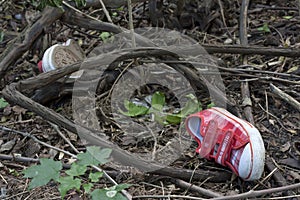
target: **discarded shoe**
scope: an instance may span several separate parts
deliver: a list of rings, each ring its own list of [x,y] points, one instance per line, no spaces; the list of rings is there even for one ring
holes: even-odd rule
[[[85,57],[84,53],[78,44],[74,40],[70,39],[65,42],[66,43],[60,44],[56,44],[48,48],[45,52],[43,56],[42,61],[38,63],[39,70],[43,72],[47,72],[68,65],[75,63],[79,61],[82,61]],[[72,78],[77,78],[81,75],[80,71],[74,73],[69,77]]]
[[[199,145],[196,151],[202,157],[210,160],[214,160],[221,165],[229,167],[233,172],[245,180],[251,181],[252,180],[256,180],[260,178],[264,170],[265,150],[263,141],[259,131],[251,124],[233,115],[224,109],[216,107],[211,108],[191,115],[186,119],[186,130],[192,135]]]

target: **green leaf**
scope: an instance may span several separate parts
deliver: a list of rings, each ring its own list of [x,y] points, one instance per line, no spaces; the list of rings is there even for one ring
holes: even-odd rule
[[[182,117],[186,117],[188,115],[199,111],[203,109],[202,108],[200,101],[199,103],[197,99],[194,95],[190,94],[186,96],[190,99],[182,109],[179,115],[177,116],[184,118]]]
[[[99,37],[104,41],[105,41],[112,35],[108,32],[102,32]]]
[[[7,102],[6,101],[4,98],[0,98],[0,109],[3,108],[4,108],[8,105],[10,104]]]
[[[206,106],[208,107],[206,108],[211,108],[216,106],[214,102],[212,102]]]
[[[75,179],[71,176],[68,176],[64,177],[60,177],[58,180],[58,181],[60,184],[59,188],[58,189],[62,197],[62,199],[63,199],[67,192],[70,190],[76,188],[74,189],[80,190],[81,182],[81,180],[77,178]]]
[[[151,105],[152,107],[153,108],[159,111],[162,111],[163,107],[165,104],[165,97],[163,93],[158,91],[156,92],[152,95]]]
[[[132,186],[131,184],[119,184],[115,186],[114,185],[114,189],[119,192],[123,190],[124,189],[128,188]]]
[[[83,184],[83,188],[86,194],[87,192],[89,194],[91,190],[94,185],[91,183],[86,183],[88,184]]]
[[[148,108],[144,106],[137,105],[127,100],[125,100],[124,103],[124,105],[127,110],[127,112],[125,112],[121,110],[120,111],[122,114],[130,117],[135,117],[140,115],[144,115],[148,113],[149,108]]]
[[[166,117],[167,117],[166,115],[156,110],[152,109],[151,109],[152,111],[150,112],[154,114],[154,120],[160,124],[164,125],[166,121]]]
[[[74,163],[72,164],[70,169],[66,171],[66,175],[67,174],[71,176],[79,176],[85,174],[86,170],[87,170],[87,166],[83,165],[79,165],[76,163]]]
[[[95,165],[104,164],[108,162],[109,161],[108,159],[110,155],[112,150],[107,148],[100,149],[100,147],[93,146],[89,146],[88,148],[87,146],[87,151],[84,153],[82,153],[78,154],[77,158],[78,158],[77,164],[82,165],[86,165],[84,166],[91,165]]]
[[[173,124],[180,124],[182,120],[183,119],[179,116],[177,115],[179,114],[169,114],[171,115],[167,115],[166,120],[168,123]]]
[[[266,23],[261,27],[257,28],[258,31],[262,31],[266,33],[269,32],[271,32],[269,28],[267,23]]]
[[[95,190],[91,193],[92,199],[93,200],[103,200],[101,199],[110,200],[127,200],[127,198],[123,196],[119,192],[115,190],[101,189],[97,189]]]
[[[92,181],[90,182],[98,182],[99,181],[99,177],[100,179],[103,175],[103,172],[98,172],[94,173],[90,173],[89,175],[89,179]]]
[[[60,175],[60,171],[62,168],[62,163],[58,161],[55,161],[51,159],[41,158],[40,161],[40,165],[38,165],[32,166],[24,170],[23,169],[24,177],[27,178],[32,178],[31,182],[29,184],[29,189],[32,189],[41,186],[45,185],[52,179],[56,181],[59,177]]]

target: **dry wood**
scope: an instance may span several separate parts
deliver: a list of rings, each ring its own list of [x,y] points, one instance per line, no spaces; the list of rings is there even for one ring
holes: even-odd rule
[[[232,45],[214,45],[202,44],[202,45],[206,50],[209,53],[218,53],[231,54],[258,55],[278,56],[295,57],[299,57],[300,55],[300,49],[298,48],[285,48],[279,47],[273,48],[257,46],[253,46],[247,45],[248,46]]]
[[[277,95],[289,104],[294,108],[300,112],[300,103],[295,99],[291,96],[287,94],[271,83],[270,86],[271,91]]]
[[[240,15],[240,29],[239,27],[241,45],[243,46],[247,46],[248,45],[247,32],[247,15],[249,3],[249,0],[243,0],[242,3]],[[249,86],[248,82],[242,82],[241,85],[241,92],[243,100],[244,112],[248,121],[254,125],[254,120],[252,112],[252,102],[250,97],[250,93]],[[247,58],[245,55],[244,59],[244,63],[242,64],[246,64],[247,62]]]
[[[186,182],[182,180],[176,179],[172,180],[171,181],[175,184],[182,188],[187,189],[185,190],[190,190],[209,197],[217,197],[224,196],[216,192],[200,187],[196,185],[194,185],[190,183]]]
[[[273,177],[276,182],[278,186],[286,186],[288,185],[286,180],[282,174],[279,170],[278,171],[277,169],[273,175]],[[270,172],[274,170],[275,169],[277,168],[276,167],[273,162],[272,159],[273,158],[268,157],[266,160],[266,167]],[[286,196],[287,195],[292,195],[292,192],[290,191],[286,191],[288,192],[284,192]]]
[[[6,71],[15,63],[31,46],[34,42],[43,32],[45,28],[49,26],[58,19],[62,16],[63,12],[61,9],[53,8],[46,8],[43,13],[42,17],[39,19],[30,27],[25,31],[18,37],[11,41],[8,46],[5,50],[0,56],[0,79],[4,76]]]

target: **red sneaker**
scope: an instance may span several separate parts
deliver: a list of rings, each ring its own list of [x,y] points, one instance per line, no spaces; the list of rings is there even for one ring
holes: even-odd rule
[[[222,165],[228,167],[236,174],[245,180],[256,180],[260,178],[264,169],[265,150],[263,141],[259,131],[251,124],[233,115],[224,109],[215,107],[190,115],[186,120],[186,130],[192,135],[199,145],[195,152],[199,153],[201,157],[213,160]]]

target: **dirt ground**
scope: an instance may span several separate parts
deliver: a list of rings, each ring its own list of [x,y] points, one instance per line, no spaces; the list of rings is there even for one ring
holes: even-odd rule
[[[197,146],[194,142],[183,155],[171,165],[181,169],[197,170],[196,169],[228,174],[232,177],[225,180],[214,182],[209,179],[200,181],[190,180],[193,185],[199,186],[224,195],[234,195],[243,193],[253,190],[269,190],[299,183],[300,179],[300,118],[299,107],[275,93],[271,88],[273,84],[300,103],[300,60],[298,56],[272,54],[272,48],[298,49],[300,45],[300,6],[298,1],[262,1],[251,1],[248,10],[247,34],[248,45],[245,49],[253,47],[270,48],[268,53],[256,53],[245,56],[238,53],[226,52],[211,53],[220,67],[220,73],[225,86],[226,96],[234,102],[234,109],[240,117],[249,120],[249,113],[245,112],[245,107],[251,108],[255,125],[261,133],[266,150],[266,160],[264,173],[259,181],[247,182],[231,174],[229,170],[219,165],[201,158],[194,151]],[[239,29],[242,1],[235,0],[185,1],[165,0],[157,1],[156,10],[154,14],[149,3],[133,3],[133,16],[135,28],[157,26],[176,30],[187,35],[197,41],[202,45],[221,46],[240,44],[240,34]],[[15,133],[0,130],[0,199],[61,199],[56,183],[51,182],[45,186],[28,191],[28,179],[23,178],[22,170],[35,163],[28,160],[22,160],[16,161],[12,156],[20,155],[24,158],[31,158],[35,159],[44,157],[62,160],[65,164],[70,160],[69,156],[37,143],[31,139]],[[87,56],[96,48],[105,44],[105,33],[95,31],[68,24],[61,20],[57,20],[43,32],[26,53],[16,60],[9,69],[0,83],[1,90],[11,83],[17,82],[40,75],[37,65],[42,58],[45,49],[54,44],[64,42],[69,38],[76,39]],[[128,183],[133,185],[127,190],[135,199],[170,199],[167,195],[177,195],[171,199],[185,199],[189,196],[204,198],[209,198],[193,189],[177,184],[174,177],[136,172],[133,168],[129,170],[113,165],[103,166],[114,178],[119,183]],[[67,151],[74,152],[68,143],[60,136],[55,128],[42,116],[10,102],[8,106],[0,108],[0,126],[32,134],[41,141]],[[33,1],[17,1],[9,0],[0,2],[0,53],[4,54],[11,45],[10,41],[18,36],[36,20],[43,13],[34,6]],[[141,142],[134,141],[129,137],[124,137],[115,122],[105,120],[99,123],[104,132],[109,133],[110,139],[122,148],[132,152],[151,152],[152,142],[145,139]],[[48,101],[44,105],[70,119],[72,111],[71,95],[67,94]],[[288,190],[271,192],[248,198],[265,199],[300,199],[300,187]],[[113,23],[124,28],[128,28],[128,10],[126,5],[121,7],[108,9]],[[85,142],[77,135],[61,128],[61,132],[81,151],[85,151]],[[80,9],[86,14],[104,21],[108,21],[101,9],[95,8]],[[163,146],[172,136],[177,127],[169,125],[163,129],[167,134],[161,136],[159,144]],[[65,199],[87,199],[87,196],[80,191],[73,190],[66,195]],[[104,107],[100,116],[112,116],[105,106],[106,96],[102,96],[98,103]],[[243,101],[246,81],[249,86],[251,103]],[[96,185],[99,187],[112,186],[108,180],[104,179]],[[209,98],[201,100],[205,108],[210,102]],[[148,88],[152,93],[156,88]]]

